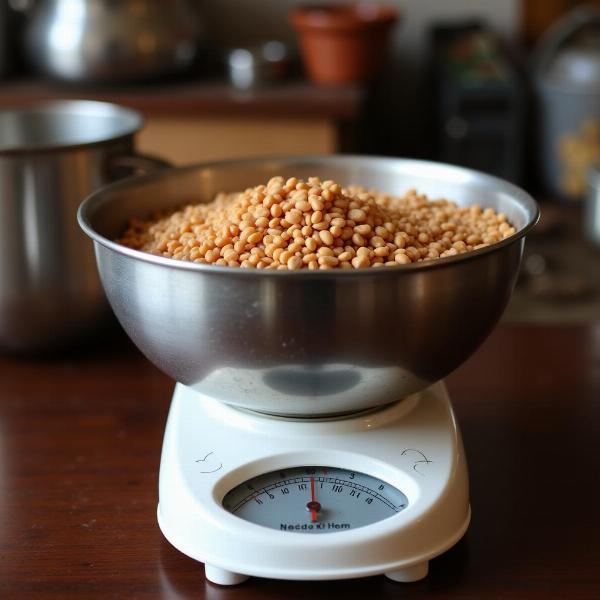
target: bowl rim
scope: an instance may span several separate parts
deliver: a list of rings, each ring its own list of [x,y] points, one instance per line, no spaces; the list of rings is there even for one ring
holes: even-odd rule
[[[325,155],[312,154],[308,155],[268,155],[248,158],[215,160],[155,171],[145,175],[129,177],[105,186],[91,193],[82,201],[77,212],[77,219],[81,228],[95,243],[126,257],[152,264],[180,270],[245,277],[273,277],[316,278],[381,276],[442,268],[455,263],[473,260],[511,245],[524,237],[539,222],[540,212],[538,204],[526,191],[516,185],[498,177],[472,169],[440,162],[408,158],[353,154],[337,154]],[[106,201],[106,195],[116,191],[121,191],[182,173],[204,169],[243,166],[272,161],[289,163],[315,161],[325,163],[343,161],[349,163],[375,160],[392,164],[398,162],[424,167],[443,167],[465,175],[474,176],[501,189],[523,204],[529,217],[528,221],[511,236],[489,246],[458,255],[390,267],[355,269],[329,269],[317,270],[301,269],[295,270],[253,269],[197,263],[169,258],[130,248],[99,234],[91,225],[90,218],[96,209]]]

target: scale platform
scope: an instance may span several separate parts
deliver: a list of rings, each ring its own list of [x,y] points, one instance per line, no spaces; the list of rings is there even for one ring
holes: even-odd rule
[[[203,395],[181,384],[176,385],[165,434],[160,469],[158,521],[164,536],[181,552],[205,564],[205,573],[208,580],[225,586],[240,583],[250,576],[291,580],[332,580],[384,574],[397,582],[415,581],[428,575],[428,561],[453,546],[465,534],[470,518],[467,466],[462,441],[445,386],[440,381],[423,391],[386,407],[343,417],[306,419],[271,416],[233,407]]]

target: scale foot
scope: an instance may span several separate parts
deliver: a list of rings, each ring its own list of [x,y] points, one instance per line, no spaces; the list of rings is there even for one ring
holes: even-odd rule
[[[220,585],[227,586],[236,585],[245,581],[250,577],[240,574],[222,569],[213,565],[205,564],[205,577],[211,582]]]
[[[396,582],[407,583],[418,581],[426,577],[428,573],[428,561],[426,561],[404,569],[385,573],[385,576],[391,580]]]

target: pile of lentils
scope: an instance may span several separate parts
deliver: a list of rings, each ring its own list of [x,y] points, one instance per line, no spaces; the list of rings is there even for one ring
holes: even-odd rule
[[[403,265],[461,254],[493,244],[515,233],[505,215],[477,205],[461,207],[448,200],[431,200],[411,189],[401,198],[356,187],[343,188],[339,184],[314,177],[306,179],[274,177],[267,184],[230,194],[220,193],[212,202],[186,206],[180,210],[146,221],[134,220],[118,242],[131,248],[183,261],[235,267],[265,269],[353,269]]]

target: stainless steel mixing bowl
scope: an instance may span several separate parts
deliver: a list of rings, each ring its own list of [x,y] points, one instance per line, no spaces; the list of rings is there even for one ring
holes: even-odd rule
[[[530,196],[510,183],[467,169],[422,161],[354,156],[313,156],[227,161],[171,170],[111,185],[87,198],[80,207],[79,223],[93,240],[100,276],[110,302],[123,327],[146,356],[171,377],[219,400],[249,409],[284,415],[330,415],[365,409],[400,399],[451,373],[480,345],[499,319],[511,295],[520,264],[525,234],[538,221],[538,208]],[[347,184],[357,184],[400,195],[412,186],[432,197],[446,197],[464,205],[479,203],[505,213],[518,230],[515,235],[493,246],[464,255],[394,268],[315,271],[255,271],[182,262],[129,249],[111,241],[120,235],[131,217],[143,217],[190,202],[209,201],[218,191],[234,191],[261,183],[278,174],[305,178],[313,175]]]

